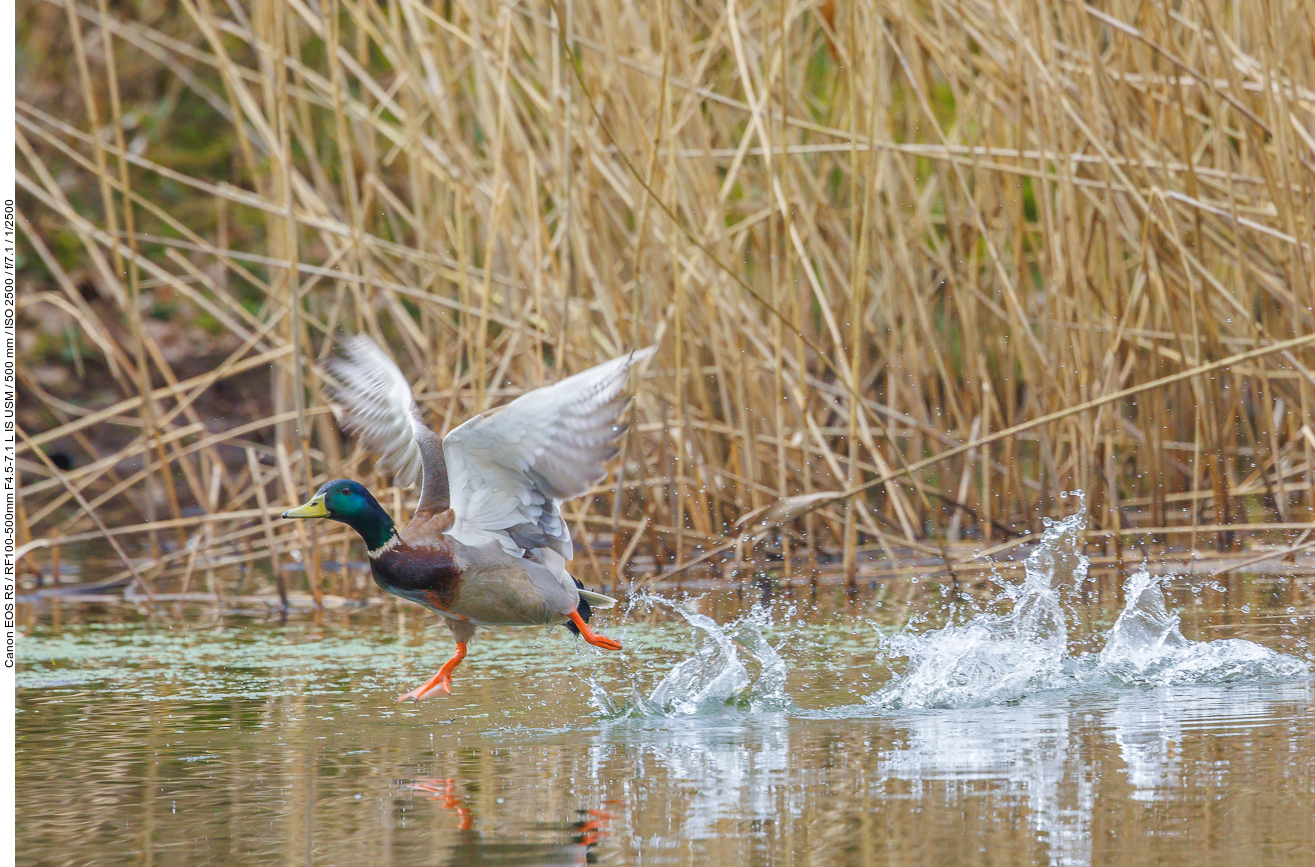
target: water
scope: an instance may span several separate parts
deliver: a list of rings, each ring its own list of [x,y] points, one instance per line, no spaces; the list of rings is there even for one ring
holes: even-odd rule
[[[394,697],[430,675],[451,651],[446,629],[407,608],[280,625],[246,618],[144,620],[87,611],[73,627],[42,613],[21,643],[17,720],[18,864],[134,864],[498,865],[541,864],[1302,864],[1315,862],[1315,684],[1311,643],[1315,614],[1310,581],[1251,579],[1217,587],[1136,572],[1123,583],[1123,603],[1105,606],[1076,546],[1079,518],[1052,522],[1019,581],[907,626],[900,587],[855,601],[825,595],[761,604],[727,589],[691,599],[642,595],[602,624],[626,651],[604,655],[560,631],[496,631],[473,645],[448,698],[398,706]]]
[[[646,697],[638,676],[632,682],[629,701],[618,701],[609,686],[590,678],[591,703],[605,720],[641,717],[685,717],[709,715],[737,709],[753,715],[794,707],[785,690],[789,666],[762,631],[772,624],[770,611],[755,603],[747,614],[724,626],[687,606],[647,592],[634,600],[634,605],[672,610],[695,630],[694,653],[671,667]],[[756,666],[756,674],[750,674],[749,665]]]
[[[881,654],[888,661],[905,656],[909,661],[903,673],[868,700],[885,708],[986,706],[1010,702],[1036,692],[1099,683],[1158,685],[1216,684],[1310,677],[1311,667],[1302,659],[1240,638],[1193,642],[1182,635],[1177,616],[1168,612],[1161,587],[1165,580],[1141,568],[1128,579],[1124,589],[1127,602],[1098,652],[1073,655],[1069,649],[1065,594],[1081,593],[1088,578],[1089,562],[1079,547],[1085,512],[1081,511],[1061,521],[1048,521],[1042,540],[1024,564],[1024,581],[1007,587],[996,601],[1004,613],[980,613],[968,622],[925,633],[908,632],[880,640]]]

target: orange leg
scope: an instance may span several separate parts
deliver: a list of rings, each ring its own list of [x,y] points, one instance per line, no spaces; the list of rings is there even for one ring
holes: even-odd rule
[[[452,672],[466,656],[467,648],[466,643],[457,643],[454,655],[445,663],[431,680],[419,687],[399,697],[397,701],[400,703],[409,699],[420,701],[439,690],[446,694],[451,693]]]
[[[569,616],[579,630],[585,641],[592,645],[608,650],[620,650],[622,646],[619,642],[594,633],[584,621],[577,611],[571,611]]]

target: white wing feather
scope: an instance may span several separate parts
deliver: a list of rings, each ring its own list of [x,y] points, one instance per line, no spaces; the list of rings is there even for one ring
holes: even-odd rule
[[[616,453],[615,442],[622,431],[615,425],[627,401],[621,395],[631,366],[655,353],[655,345],[623,356],[551,385],[529,392],[503,407],[467,421],[448,433],[443,441],[455,521],[448,534],[468,545],[483,545],[493,540],[514,556],[547,547],[569,560],[572,554],[570,534],[559,508],[563,501],[581,495],[606,474],[606,462]]]
[[[341,405],[335,408],[340,421],[380,456],[379,466],[395,474],[395,483],[404,487],[414,485],[420,480],[423,468],[416,427],[422,424],[409,384],[392,359],[367,336],[361,333],[344,342],[347,358],[332,358],[325,363],[331,376],[330,385],[334,397]]]

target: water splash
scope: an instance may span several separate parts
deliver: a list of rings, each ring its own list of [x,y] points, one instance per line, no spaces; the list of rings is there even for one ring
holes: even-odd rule
[[[1126,605],[1098,653],[1069,654],[1063,595],[1079,588],[1086,578],[1090,560],[1081,553],[1081,532],[1086,526],[1085,503],[1080,501],[1078,512],[1058,521],[1047,521],[1043,537],[1025,563],[1024,581],[1005,590],[993,606],[1003,610],[978,614],[968,622],[921,634],[906,632],[882,639],[878,660],[892,665],[897,658],[907,658],[902,672],[865,702],[881,708],[949,708],[1003,704],[1043,690],[1105,682],[1151,685],[1204,684],[1310,676],[1308,663],[1242,639],[1194,642],[1181,635],[1178,617],[1166,610],[1160,579],[1142,568],[1125,582]]]
[[[1310,674],[1310,667],[1300,659],[1273,651],[1253,642],[1241,639],[1223,639],[1206,642],[1191,641],[1181,634],[1178,616],[1167,610],[1161,586],[1163,579],[1152,575],[1143,567],[1130,577],[1125,585],[1126,605],[1109,634],[1104,649],[1083,659],[1089,667],[1088,679],[1108,679],[1122,682],[1160,686],[1199,683],[1217,683],[1298,677]]]
[[[678,662],[646,696],[636,681],[628,701],[616,701],[603,686],[590,678],[591,702],[604,717],[670,717],[708,714],[734,709],[755,713],[784,710],[793,704],[784,690],[788,667],[779,653],[780,644],[773,646],[762,632],[771,625],[771,611],[757,604],[744,616],[723,625],[685,605],[652,594],[643,594],[635,600],[639,604],[664,607],[680,615],[695,631],[696,648],[694,654]],[[750,665],[757,670],[757,675],[751,674]]]
[[[900,656],[909,659],[902,674],[866,701],[880,707],[957,707],[1004,703],[1034,691],[1066,685],[1072,678],[1065,670],[1067,631],[1057,583],[1069,578],[1072,587],[1085,581],[1089,560],[1080,554],[1081,532],[1086,526],[1085,509],[1078,512],[1060,521],[1046,520],[1046,529],[1039,544],[1026,561],[1024,582],[1006,588],[997,602],[1004,613],[981,613],[968,622],[923,634],[904,633],[882,639],[878,660],[890,664]]]

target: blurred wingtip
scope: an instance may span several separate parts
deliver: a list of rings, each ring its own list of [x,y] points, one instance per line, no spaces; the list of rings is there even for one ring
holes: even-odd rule
[[[658,344],[653,344],[643,348],[632,350],[629,360],[631,365],[642,361],[650,357],[655,354],[658,348]]]

